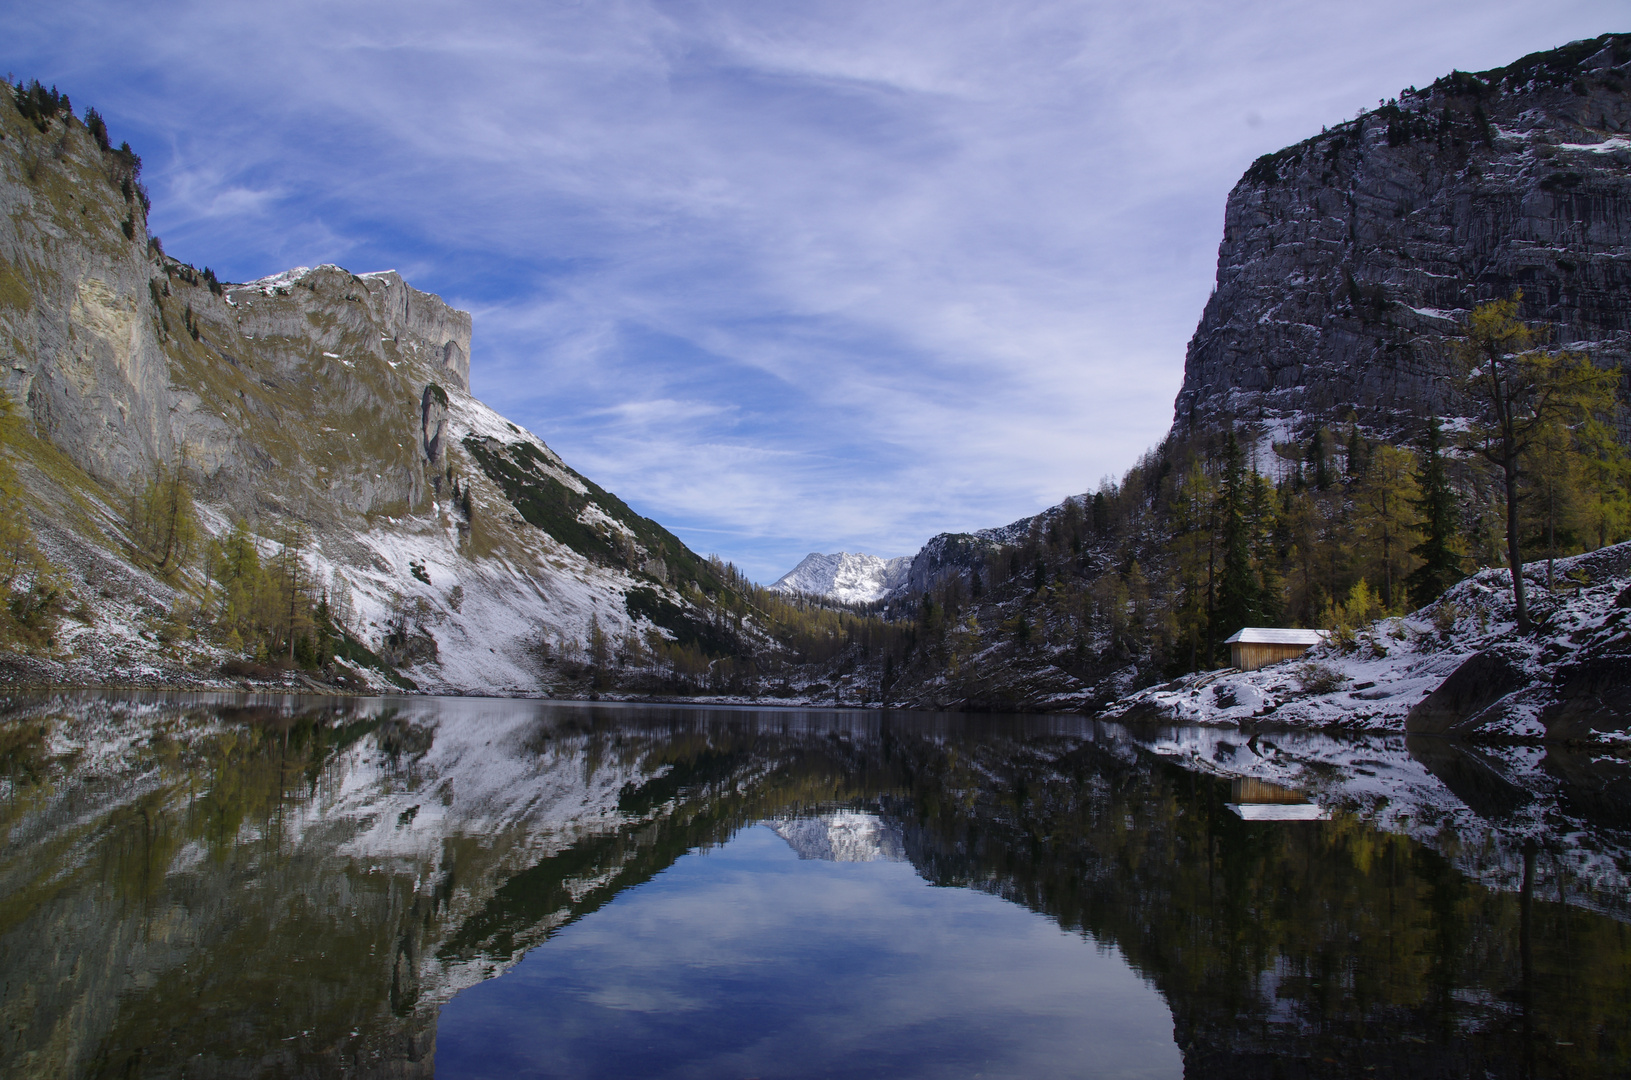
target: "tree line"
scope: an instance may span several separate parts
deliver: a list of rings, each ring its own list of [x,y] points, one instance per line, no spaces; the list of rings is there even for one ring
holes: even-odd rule
[[[686,693],[776,693],[795,681],[820,692],[885,701],[933,681],[972,702],[997,673],[1047,663],[1088,682],[1120,688],[1228,663],[1227,637],[1247,625],[1329,628],[1342,640],[1373,620],[1422,608],[1479,567],[1508,567],[1516,596],[1525,597],[1523,566],[1631,539],[1631,466],[1615,430],[1622,417],[1618,371],[1596,367],[1581,353],[1543,348],[1538,333],[1518,320],[1516,297],[1479,306],[1449,348],[1464,416],[1451,420],[1428,418],[1413,437],[1398,443],[1371,437],[1354,422],[1318,426],[1286,441],[1253,424],[1163,441],[1123,477],[1035,519],[1027,536],[987,551],[928,591],[881,610],[774,592],[747,580],[733,565],[710,558],[712,587],[694,590],[718,632],[708,643],[652,640],[588,649],[582,660],[598,683]]]
[[[1414,437],[1399,443],[1371,438],[1354,422],[1322,425],[1284,442],[1253,423],[1166,441],[1145,455],[1125,476],[1037,518],[1027,536],[999,548],[905,605],[918,631],[909,666],[918,679],[968,680],[970,667],[984,678],[998,665],[1045,661],[1090,682],[1121,673],[1138,683],[1228,663],[1225,639],[1246,625],[1328,628],[1343,636],[1377,618],[1419,610],[1479,567],[1509,568],[1520,628],[1531,628],[1524,564],[1546,560],[1546,589],[1562,588],[1551,568],[1556,558],[1631,539],[1631,466],[1617,432],[1624,419],[1621,373],[1569,350],[1549,349],[1517,316],[1519,296],[1476,307],[1448,350],[1464,415],[1452,421],[1429,418]]]

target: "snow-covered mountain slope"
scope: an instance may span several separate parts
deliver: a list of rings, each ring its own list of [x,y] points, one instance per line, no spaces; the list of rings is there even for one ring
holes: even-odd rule
[[[793,569],[769,587],[778,591],[822,596],[844,603],[868,603],[882,598],[906,581],[912,562],[911,557],[899,557],[886,560],[872,555],[843,552],[825,554],[811,552]]]
[[[1246,672],[1230,669],[1195,674],[1131,695],[1106,712],[1109,717],[1154,718],[1185,724],[1217,724],[1255,730],[1290,727],[1404,732],[1501,740],[1563,739],[1580,742],[1624,742],[1631,727],[1631,546],[1630,541],[1554,563],[1554,591],[1547,593],[1544,562],[1526,567],[1537,630],[1523,637],[1515,631],[1510,574],[1502,569],[1485,570],[1448,590],[1437,602],[1408,617],[1382,620],[1354,635],[1352,642],[1336,640],[1308,651],[1305,657]]]

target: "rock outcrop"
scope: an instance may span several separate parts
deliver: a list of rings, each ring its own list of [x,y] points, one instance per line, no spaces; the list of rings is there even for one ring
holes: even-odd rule
[[[1190,344],[1170,442],[1134,469],[1146,485],[1170,465],[1165,450],[1237,425],[1274,441],[1309,438],[1317,428],[1358,423],[1372,440],[1415,440],[1426,416],[1461,416],[1451,376],[1450,342],[1476,304],[1522,292],[1520,316],[1546,329],[1550,344],[1585,351],[1601,366],[1631,367],[1631,35],[1610,33],[1477,74],[1457,72],[1254,163],[1229,195],[1214,290]],[[1565,670],[1556,656],[1515,660],[1501,642],[1488,656],[1425,650],[1416,669],[1390,678],[1391,690],[1357,685],[1334,713],[1276,704],[1277,723],[1352,723],[1396,730],[1419,702],[1413,730],[1497,737],[1587,738],[1626,730],[1631,707],[1620,671],[1627,647],[1606,630]],[[1145,582],[1170,575],[1164,526],[1131,516],[1140,539],[1109,542],[1097,516],[1102,494],[1072,499],[1004,528],[934,536],[915,557],[905,584],[890,598],[908,613],[926,592],[990,567],[1049,596],[1062,554],[1046,567],[1023,566],[1017,551],[990,562],[1000,546],[1041,551],[1039,540],[1070,516],[1087,522],[1061,581],[1058,624],[1067,625],[1088,605],[1134,604],[1133,557]],[[1007,605],[989,601],[979,614],[984,636],[968,642],[955,677],[897,691],[933,706],[1094,709],[1163,675],[1109,637],[1054,638],[1047,649],[1031,648],[1031,606],[1010,587]],[[1152,714],[1176,719],[1250,721],[1258,710],[1244,684],[1227,707],[1203,681],[1170,689]],[[1316,696],[1282,670],[1273,700],[1284,704]]]
[[[1587,350],[1599,364],[1626,366],[1631,354],[1631,99],[1631,35],[1603,35],[1478,74],[1457,73],[1255,162],[1229,195],[1215,288],[1187,352],[1184,383],[1175,403],[1175,431],[1183,433],[1227,422],[1261,422],[1280,437],[1355,415],[1377,436],[1414,435],[1423,415],[1455,415],[1445,342],[1473,305],[1522,292],[1521,317],[1549,328],[1553,344]]]

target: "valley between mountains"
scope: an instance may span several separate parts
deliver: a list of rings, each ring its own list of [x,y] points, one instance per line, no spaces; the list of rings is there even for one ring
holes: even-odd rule
[[[473,320],[393,273],[304,266],[248,283],[222,282],[149,235],[139,156],[54,90],[19,84],[0,100],[0,387],[6,392],[3,675],[8,686],[94,685],[868,704],[976,711],[1086,711],[1190,723],[1435,731],[1492,739],[1622,742],[1631,728],[1631,475],[1624,461],[1631,341],[1631,35],[1608,34],[1474,75],[1459,71],[1256,162],[1229,195],[1215,289],[1190,346],[1171,433],[1120,480],[1003,527],[935,536],[908,558],[815,553],[769,589],[694,551],[471,394]],[[1467,442],[1479,421],[1456,358],[1475,313],[1500,300],[1539,345],[1615,375],[1609,400],[1558,421],[1554,456],[1526,458],[1511,517],[1497,473]],[[1226,636],[1245,625],[1301,625],[1335,631],[1300,664],[1246,674],[1227,669]],[[1535,617],[1513,611],[1505,529],[1518,522]],[[1495,673],[1485,690],[1457,694],[1455,675],[1472,662]]]

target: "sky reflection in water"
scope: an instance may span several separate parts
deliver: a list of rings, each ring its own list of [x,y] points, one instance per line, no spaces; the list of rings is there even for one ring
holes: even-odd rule
[[[904,862],[835,862],[801,858],[767,826],[747,828],[719,849],[683,857],[672,868],[541,946],[502,978],[468,989],[443,1007],[438,1032],[438,1075],[449,1077],[582,1076],[706,1077],[886,1076],[898,1077],[1015,1076],[1171,1077],[1183,1074],[1166,1003],[1120,958],[1045,918],[983,893],[929,886]]]

